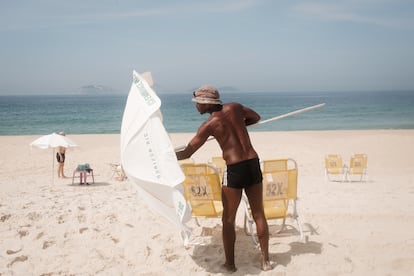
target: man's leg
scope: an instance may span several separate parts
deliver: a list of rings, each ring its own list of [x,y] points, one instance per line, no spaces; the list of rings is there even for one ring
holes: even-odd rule
[[[263,186],[261,182],[257,184],[252,186],[246,189],[245,191],[248,198],[252,213],[253,218],[255,221],[262,255],[262,270],[268,270],[272,269],[269,259],[268,242],[269,244],[269,233],[267,221],[264,214],[263,203],[263,197],[262,192]]]
[[[65,174],[64,173],[64,160],[61,164],[61,172],[62,178],[66,178]]]
[[[236,189],[222,186],[222,191],[223,213],[222,219],[223,227],[223,242],[226,260],[225,266],[227,270],[232,271],[236,270],[234,258],[234,249],[236,237],[235,230],[235,221],[237,210],[241,200],[242,190],[240,189]]]
[[[58,166],[58,176],[59,178],[63,177],[63,172],[62,174],[63,168],[62,162],[61,164],[59,161]]]

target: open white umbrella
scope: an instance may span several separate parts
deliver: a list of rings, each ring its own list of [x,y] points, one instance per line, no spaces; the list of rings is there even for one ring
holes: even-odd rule
[[[34,146],[43,149],[53,148],[53,152],[52,159],[53,159],[52,166],[52,184],[54,181],[54,149],[58,147],[64,147],[66,148],[79,146],[69,138],[65,136],[54,133],[42,136],[30,143],[30,146]]]

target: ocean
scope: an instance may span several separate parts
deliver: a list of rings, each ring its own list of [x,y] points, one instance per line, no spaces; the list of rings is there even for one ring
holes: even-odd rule
[[[221,93],[223,102],[237,101],[259,112],[263,120],[296,110],[321,103],[326,103],[325,107],[252,128],[249,131],[284,131],[307,130],[351,130],[374,129],[414,129],[414,91],[383,91],[379,92],[337,92],[253,93]],[[41,96],[0,96],[0,135],[40,135],[63,131],[69,134],[110,134],[119,133],[127,95],[43,95]],[[184,94],[159,93],[162,103],[161,110],[165,127],[169,133],[188,132],[195,132],[200,124],[207,118],[208,114],[200,115],[191,101],[192,93]]]

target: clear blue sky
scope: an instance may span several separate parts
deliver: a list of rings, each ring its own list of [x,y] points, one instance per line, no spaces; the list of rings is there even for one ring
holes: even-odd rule
[[[372,90],[414,90],[414,0],[324,0],[320,1],[234,0],[141,1],[123,0],[28,0],[16,1],[0,0],[0,95],[21,94],[70,93],[85,85],[104,85],[123,93],[128,93],[132,78],[132,70],[152,72],[157,92],[185,92],[204,84],[212,84],[218,87],[230,86],[242,91],[349,91]]]

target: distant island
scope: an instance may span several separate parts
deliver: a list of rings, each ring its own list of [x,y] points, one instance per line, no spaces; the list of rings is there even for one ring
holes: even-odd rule
[[[85,85],[79,88],[78,87],[77,93],[79,94],[86,95],[113,94],[115,93],[115,90],[110,87],[105,86],[101,85]]]

